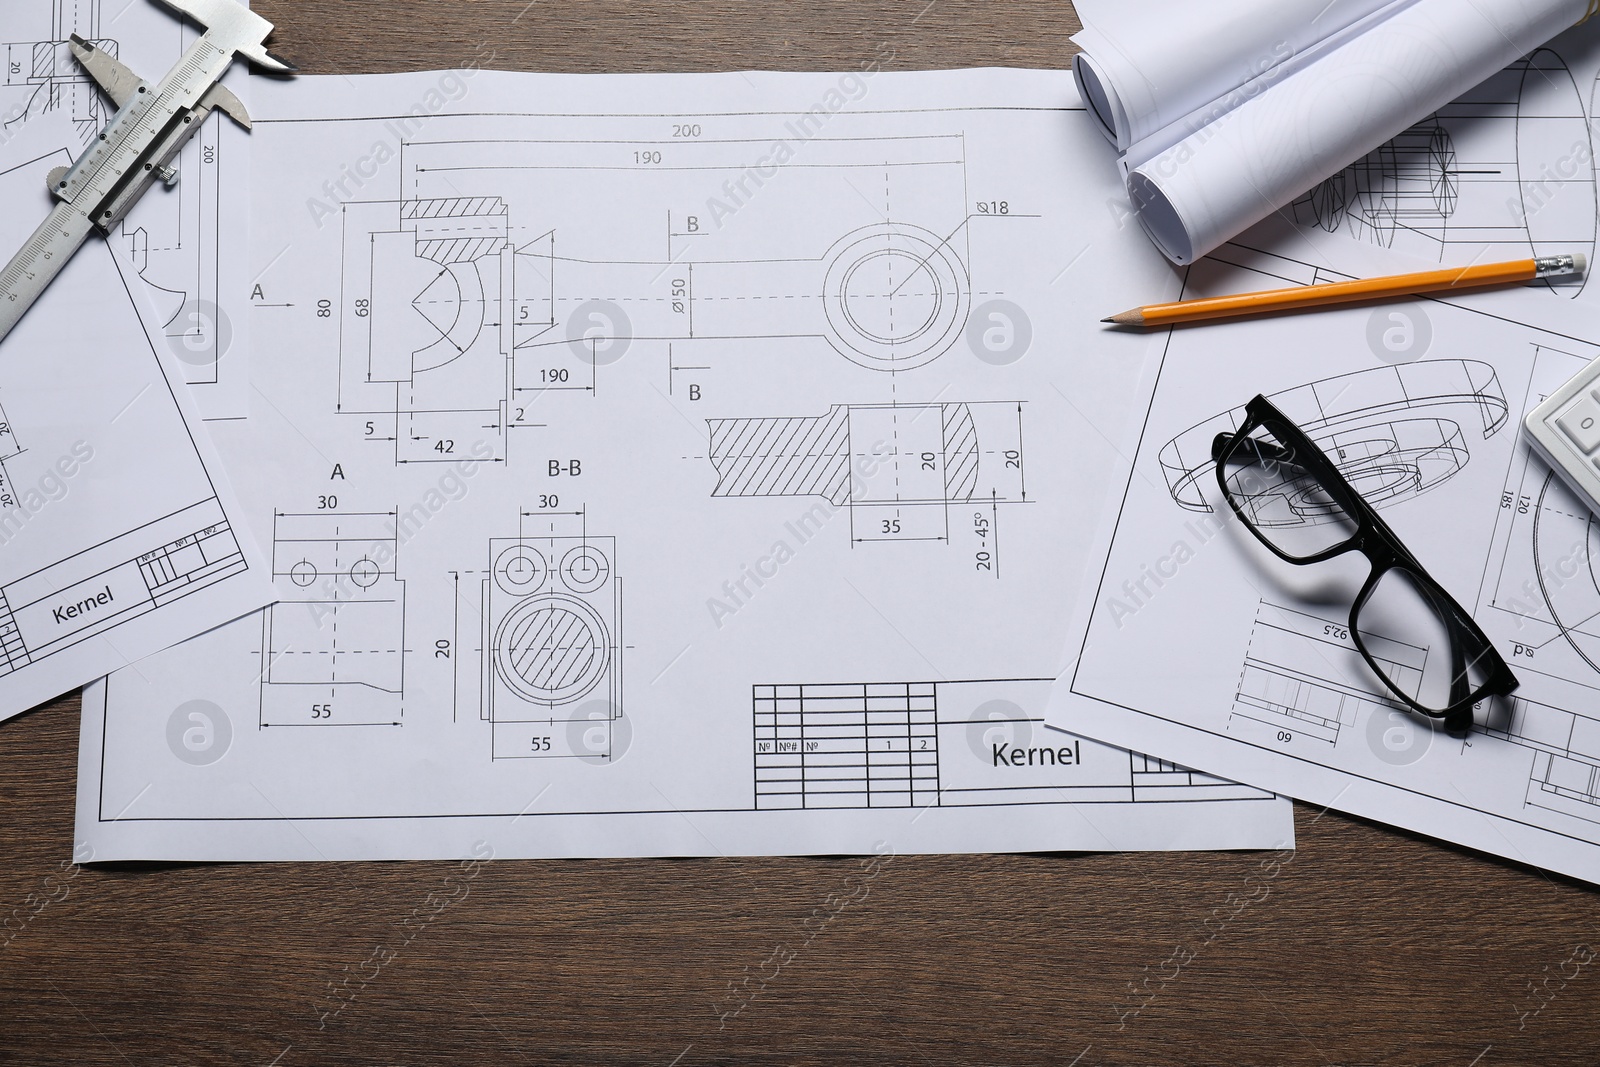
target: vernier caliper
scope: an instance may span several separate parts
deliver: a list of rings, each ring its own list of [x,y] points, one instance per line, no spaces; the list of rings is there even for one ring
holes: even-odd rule
[[[151,86],[116,59],[74,34],[70,46],[73,56],[118,109],[104,129],[71,167],[58,167],[47,178],[57,206],[0,273],[0,340],[6,336],[94,229],[109,234],[155,180],[170,185],[178,180],[173,164],[181,148],[215,108],[249,129],[252,121],[239,99],[219,82],[238,54],[263,70],[287,74],[296,68],[266,50],[265,43],[274,26],[233,0],[159,0],[207,28],[157,86]]]

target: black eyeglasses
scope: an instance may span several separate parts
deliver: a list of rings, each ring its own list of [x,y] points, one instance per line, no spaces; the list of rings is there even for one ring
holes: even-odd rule
[[[1372,570],[1351,608],[1348,633],[1367,664],[1401,703],[1423,714],[1443,721],[1458,736],[1470,730],[1473,706],[1487,697],[1507,695],[1517,688],[1518,680],[1476,622],[1427,572],[1347,479],[1330,457],[1266,398],[1259,395],[1246,406],[1247,417],[1235,434],[1219,434],[1213,443],[1218,482],[1234,512],[1257,539],[1282,560],[1299,565],[1315,564],[1351,551],[1363,554]],[[1383,477],[1382,457],[1362,454],[1359,469]]]

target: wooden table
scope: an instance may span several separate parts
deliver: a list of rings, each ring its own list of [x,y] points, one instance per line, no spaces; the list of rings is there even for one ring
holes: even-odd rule
[[[493,862],[476,870],[463,897],[455,863],[71,867],[78,700],[68,698],[0,727],[0,921],[0,1062],[275,1064],[872,1062],[951,1063],[1591,1064],[1600,1059],[1600,974],[1574,963],[1600,942],[1600,895],[1581,885],[1336,814],[1298,808],[1299,850],[1292,854],[897,857],[807,945],[805,921],[859,869],[857,859]],[[657,2],[259,0],[258,9],[279,26],[278,47],[310,73],[391,71],[447,66],[492,51],[494,67],[559,71],[855,68],[887,42],[898,68],[1066,64],[1076,23],[1067,3],[960,0],[716,0]],[[444,894],[456,901],[422,924]]]

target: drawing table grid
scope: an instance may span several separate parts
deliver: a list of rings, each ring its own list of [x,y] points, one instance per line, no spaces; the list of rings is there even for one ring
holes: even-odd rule
[[[1600,895],[1582,885],[1362,821],[1298,806],[1295,853],[883,857],[867,868],[859,858],[485,863],[467,876],[453,863],[71,866],[79,700],[71,696],[0,727],[0,1061],[24,1063],[143,1064],[749,1063],[1368,1064],[1594,1064],[1600,1028],[1600,970],[1585,963],[1587,946],[1600,944]],[[1065,67],[1077,23],[1068,3],[961,0],[590,0],[476,0],[472,4],[259,0],[255,7],[278,26],[277,48],[312,73],[382,72],[463,65],[554,71],[849,70],[876,58],[891,69],[995,65]],[[890,759],[862,765],[875,802],[918,789],[920,766],[894,745],[920,736],[920,692],[903,688],[886,711],[853,696],[865,738],[887,737]],[[755,734],[814,733],[809,690],[797,714],[775,688],[769,713],[752,693]],[[1133,770],[1163,780],[1178,769],[1152,761]]]
[[[940,802],[936,689],[933,683],[902,684],[757,686],[754,691],[756,807],[761,810],[796,808],[922,807]]]

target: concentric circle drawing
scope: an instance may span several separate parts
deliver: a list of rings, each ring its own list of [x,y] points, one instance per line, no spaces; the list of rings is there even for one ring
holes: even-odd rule
[[[574,592],[587,593],[594,591],[604,584],[610,575],[610,566],[603,553],[592,547],[583,544],[568,551],[561,561],[560,572],[564,584]]]
[[[605,675],[610,661],[609,635],[599,615],[585,603],[558,593],[526,600],[507,615],[494,636],[493,660],[496,672],[504,684],[529,702],[552,706],[577,700],[591,691]]]
[[[907,343],[921,336],[932,326],[943,302],[939,277],[910,251],[882,249],[850,264],[842,279],[841,310],[854,332],[881,344]]]
[[[496,558],[493,569],[495,579],[500,588],[509,593],[516,595],[533,593],[543,586],[549,570],[546,560],[536,549],[523,545],[515,545],[506,549]]]
[[[828,253],[823,296],[831,342],[849,359],[871,369],[897,371],[921,367],[946,352],[963,331],[970,311],[970,286],[966,268],[948,241],[920,227],[894,223],[864,227],[839,240]]]
[[[1554,622],[1576,653],[1595,671],[1600,673],[1600,581],[1595,572],[1595,561],[1600,550],[1600,523],[1584,504],[1580,503],[1554,473],[1550,473],[1540,491],[1533,518],[1533,551],[1536,579]]]

